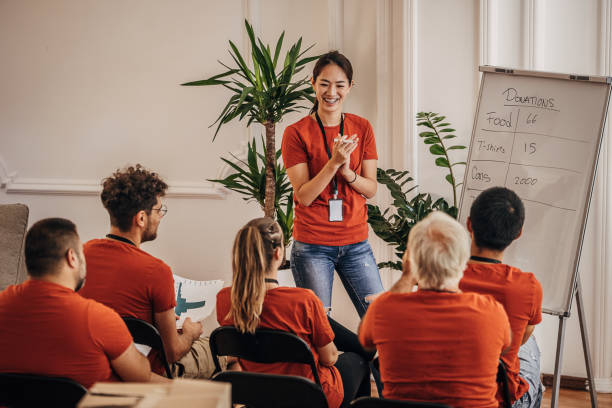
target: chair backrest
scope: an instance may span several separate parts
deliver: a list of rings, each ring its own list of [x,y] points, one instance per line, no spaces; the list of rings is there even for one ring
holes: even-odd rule
[[[167,378],[173,378],[171,370],[167,360],[163,343],[160,333],[155,326],[143,320],[132,317],[122,317],[133,338],[135,343],[148,346],[158,351],[166,372]]]
[[[29,210],[27,206],[22,204],[9,204],[5,205],[0,205],[0,291],[11,285],[23,282],[26,278],[24,256],[24,240],[27,229]]]
[[[225,371],[217,374],[213,377],[214,381],[230,382],[232,386],[232,404],[245,404],[249,408],[328,408],[327,400],[320,386],[305,378],[291,375],[280,375],[232,371]]]
[[[511,401],[509,388],[508,379],[507,375],[506,368],[502,360],[500,359],[498,364],[498,368],[497,379],[498,384],[501,383],[501,395],[504,401],[504,407],[511,408]]]
[[[362,397],[352,401],[350,404],[350,408],[400,408],[404,407],[419,408],[453,408],[447,405],[437,403],[395,400],[366,397]]]
[[[82,397],[87,393],[87,389],[80,384],[68,378],[51,377],[29,374],[0,373],[0,406],[6,406],[11,408],[30,407],[75,407]]]
[[[308,344],[295,334],[278,330],[266,329],[257,329],[255,334],[242,334],[234,326],[222,326],[212,332],[210,338],[210,346],[217,373],[220,369],[217,356],[232,356],[258,363],[268,363],[286,362],[306,364],[310,366],[316,383],[320,386],[320,380],[312,352]]]

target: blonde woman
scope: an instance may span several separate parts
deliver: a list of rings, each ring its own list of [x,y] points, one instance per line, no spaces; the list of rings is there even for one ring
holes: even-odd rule
[[[373,356],[362,349],[355,334],[327,317],[321,300],[309,289],[280,287],[277,280],[277,271],[283,259],[283,237],[279,225],[271,218],[259,218],[251,221],[239,231],[234,241],[232,262],[233,272],[232,287],[222,289],[217,296],[217,319],[222,326],[234,325],[243,333],[252,333],[259,327],[281,330],[296,334],[309,344],[314,356],[322,386],[330,408],[345,407],[357,396],[369,395],[370,388],[368,362]],[[297,375],[314,380],[310,368],[302,364],[290,363],[260,364],[241,360],[240,365],[244,371]],[[346,351],[339,356],[338,349]]]

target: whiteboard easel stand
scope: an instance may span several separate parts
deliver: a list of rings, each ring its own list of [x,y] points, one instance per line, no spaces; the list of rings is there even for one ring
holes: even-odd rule
[[[576,296],[576,305],[578,313],[582,343],[588,381],[588,386],[590,394],[591,404],[592,408],[598,408],[597,397],[593,375],[592,364],[585,317],[584,312],[580,277],[578,273],[576,279],[576,283],[574,287],[574,292]],[[561,374],[560,375],[563,353],[563,349],[565,333],[566,321],[570,316],[569,312],[558,316],[559,324],[555,364],[551,403],[551,408],[556,408],[558,404]]]
[[[576,294],[576,300],[589,388],[592,408],[597,408],[597,397],[593,377],[592,364],[590,354],[580,279],[578,268],[586,227],[586,223],[594,186],[597,167],[606,121],[608,106],[612,89],[612,77],[552,73],[548,72],[529,71],[490,66],[480,66],[479,71],[483,73],[478,100],[467,163],[468,169],[472,161],[472,154],[475,136],[478,131],[479,116],[481,104],[483,98],[484,78],[488,75],[505,75],[509,76],[551,79],[574,82],[592,82],[606,84],[607,89],[598,136],[587,199],[580,234],[580,238],[576,254],[573,272],[573,283],[569,285],[568,295],[564,310],[542,310],[546,313],[559,316],[559,324],[556,355],[551,404],[551,408],[557,408],[560,385],[560,375],[566,324],[566,320],[570,317],[571,301]],[[468,170],[464,175],[464,179],[461,196],[459,216],[461,216],[464,204],[464,195],[468,182]],[[506,159],[500,162],[506,163]],[[511,160],[507,160],[508,165]]]

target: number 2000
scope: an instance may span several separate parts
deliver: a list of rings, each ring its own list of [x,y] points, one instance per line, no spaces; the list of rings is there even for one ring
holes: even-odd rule
[[[515,177],[514,178],[515,184],[520,185],[534,185],[538,182],[537,178],[525,177],[527,178]]]

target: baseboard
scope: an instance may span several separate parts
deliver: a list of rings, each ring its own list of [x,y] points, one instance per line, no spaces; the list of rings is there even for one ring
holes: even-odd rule
[[[560,387],[566,389],[581,390],[585,391],[588,390],[588,378],[568,376],[561,375]],[[612,393],[612,378],[594,378],[595,388],[598,393]],[[542,374],[542,383],[547,387],[552,387],[553,379],[553,374]]]
[[[594,381],[597,393],[612,393],[612,378],[596,378]]]
[[[579,377],[568,376],[562,375],[560,382],[560,387],[565,389],[582,390],[587,390],[587,385],[588,381],[587,378]],[[547,387],[552,387],[553,383],[553,374],[542,374],[542,383]]]

